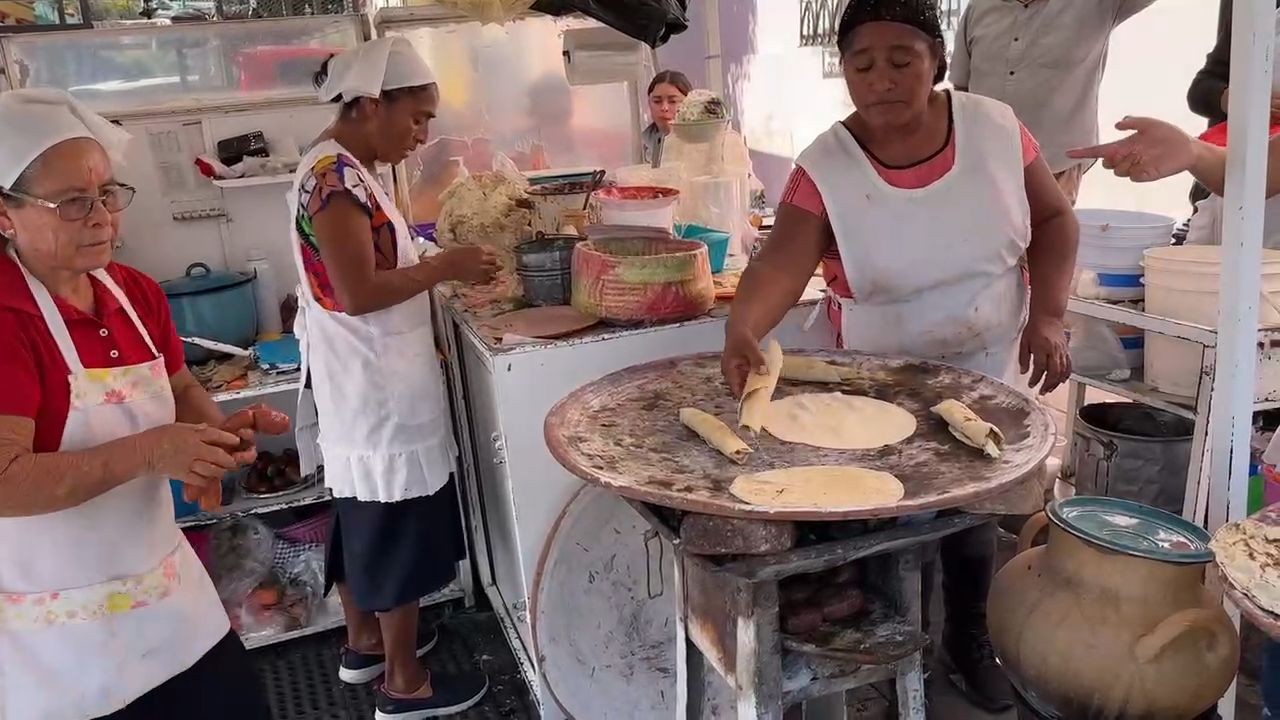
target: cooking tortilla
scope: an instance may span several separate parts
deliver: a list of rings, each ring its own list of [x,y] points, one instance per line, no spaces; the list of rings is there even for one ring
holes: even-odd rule
[[[1218,530],[1210,545],[1217,563],[1230,583],[1248,597],[1261,608],[1271,613],[1280,614],[1280,528],[1269,526],[1255,520],[1248,519],[1225,525]]]
[[[746,427],[753,433],[758,433],[765,423],[765,418],[783,366],[783,355],[781,347],[776,340],[771,339],[767,345],[765,353],[767,372],[762,374],[754,371],[746,380],[739,407],[739,427]]]
[[[778,440],[822,448],[844,450],[872,449],[900,442],[913,434],[917,425],[915,417],[908,411],[893,404],[863,396],[847,395],[840,393],[817,393],[793,395],[769,404],[764,428]]]
[[[848,371],[838,366],[816,358],[786,355],[784,359],[781,374],[781,378],[800,382],[827,383],[839,384],[843,382]]]
[[[933,407],[931,411],[945,420],[952,434],[964,444],[983,451],[989,458],[1000,458],[1005,438],[999,428],[992,424],[983,420],[967,406],[955,399],[948,399]]]
[[[712,447],[734,462],[742,464],[753,451],[724,423],[716,417],[696,408],[682,408],[679,412],[680,421]]]
[[[905,493],[902,483],[891,474],[866,468],[847,466],[801,466],[738,476],[730,486],[730,493],[741,500],[756,506],[793,509],[808,508],[816,510],[835,511],[891,505],[901,500]]]

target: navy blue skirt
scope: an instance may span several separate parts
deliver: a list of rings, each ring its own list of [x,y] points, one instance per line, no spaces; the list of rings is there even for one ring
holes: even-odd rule
[[[465,558],[465,543],[455,480],[451,480],[433,495],[389,503],[361,501],[353,498],[335,498],[332,524],[328,542],[326,568],[326,593],[337,583],[347,584],[359,610],[367,612],[385,612],[419,600],[442,589],[457,578],[457,562]]]

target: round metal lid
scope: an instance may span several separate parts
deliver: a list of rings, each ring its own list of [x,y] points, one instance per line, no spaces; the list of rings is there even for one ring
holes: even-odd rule
[[[230,271],[211,270],[205,263],[194,263],[186,269],[184,276],[159,283],[167,296],[172,297],[205,292],[238,286],[253,280],[253,276],[245,273]]]
[[[1199,564],[1212,561],[1214,556],[1209,547],[1210,537],[1206,531],[1176,515],[1133,501],[1106,497],[1079,496],[1052,502],[1047,510],[1050,519],[1063,529],[1084,540],[1123,554],[1172,563]]]

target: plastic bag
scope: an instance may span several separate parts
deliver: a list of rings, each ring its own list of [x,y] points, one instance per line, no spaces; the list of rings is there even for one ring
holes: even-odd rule
[[[555,16],[580,13],[592,18],[626,35],[656,48],[664,44],[673,36],[688,30],[687,0],[538,0],[531,5],[533,10]]]
[[[246,638],[292,631],[311,625],[324,598],[324,545],[296,543],[277,537],[274,547],[272,567],[266,578],[256,586],[238,604],[230,605],[228,610],[233,626],[240,635]]]
[[[1073,371],[1086,376],[1101,377],[1114,381],[1129,380],[1131,372],[1124,347],[1116,333],[1104,321],[1078,316],[1071,316],[1068,321],[1070,331],[1068,350],[1071,360]]]
[[[211,541],[210,575],[221,599],[227,604],[239,603],[267,578],[272,568],[275,539],[275,535],[264,523],[254,518],[242,518],[214,526]]]

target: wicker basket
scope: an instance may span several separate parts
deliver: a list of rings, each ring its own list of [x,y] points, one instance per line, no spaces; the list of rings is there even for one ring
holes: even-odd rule
[[[677,321],[698,317],[711,309],[715,302],[715,293],[706,245],[696,241],[648,238],[622,238],[607,240],[588,240],[575,247],[572,265],[573,286],[572,305],[580,311],[609,323],[622,325]]]

